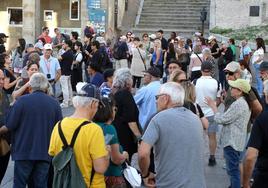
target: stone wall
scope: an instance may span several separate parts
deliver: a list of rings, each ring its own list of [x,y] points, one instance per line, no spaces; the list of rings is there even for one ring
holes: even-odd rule
[[[268,24],[268,0],[211,0],[210,13],[210,27],[211,29],[217,26],[223,28],[230,28],[237,29],[249,26],[254,26],[262,24]],[[250,10],[250,6],[260,6],[260,13],[258,17],[253,17],[249,16]]]

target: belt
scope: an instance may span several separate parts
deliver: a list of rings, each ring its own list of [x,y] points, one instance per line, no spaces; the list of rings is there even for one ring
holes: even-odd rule
[[[48,80],[49,83],[51,83],[55,82],[55,79],[51,79],[53,80]]]

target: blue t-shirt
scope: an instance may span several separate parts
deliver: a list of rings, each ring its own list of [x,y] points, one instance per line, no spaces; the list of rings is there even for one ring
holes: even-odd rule
[[[104,82],[104,78],[102,74],[99,72],[96,73],[96,74],[91,77],[90,78],[90,83],[98,87],[100,87],[103,82]]]
[[[9,114],[7,118],[6,127],[11,131],[12,135],[12,148],[11,152],[13,160],[40,160],[49,161],[52,159],[48,154],[48,149],[50,141],[51,134],[54,126],[58,121],[62,119],[62,112],[59,103],[55,99],[40,91],[37,91],[30,94],[19,97],[12,107]]]

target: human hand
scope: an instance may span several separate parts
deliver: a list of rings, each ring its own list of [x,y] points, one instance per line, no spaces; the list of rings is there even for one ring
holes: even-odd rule
[[[209,97],[205,97],[205,102],[208,106],[212,108],[215,107],[216,107],[215,101],[213,100]]]
[[[111,146],[110,145],[106,145],[106,149],[110,155],[111,152]]]
[[[144,185],[149,188],[155,188],[156,187],[155,180],[155,175],[152,173],[150,173],[149,177],[143,179]]]
[[[126,161],[129,161],[129,156],[128,152],[125,151],[121,154],[125,157]]]

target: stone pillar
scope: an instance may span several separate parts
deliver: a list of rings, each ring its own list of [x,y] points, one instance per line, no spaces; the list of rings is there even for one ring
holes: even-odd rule
[[[106,37],[108,40],[108,38],[113,40],[114,39],[116,35],[115,20],[115,0],[107,0],[108,5],[107,14],[107,20],[106,24],[107,22],[106,33]]]
[[[23,24],[22,35],[28,43],[34,43],[36,38],[40,35],[41,31],[40,20],[40,0],[24,0],[22,1],[23,13]]]
[[[87,25],[89,20],[88,15],[87,0],[81,0],[81,12],[80,10],[81,14],[80,16],[81,20],[81,40],[83,40],[84,36],[84,30]]]
[[[217,5],[216,0],[212,0],[210,1],[210,5],[209,20],[209,29],[213,29],[213,28],[218,25],[216,25],[217,23],[216,18],[217,20],[217,11],[216,13],[217,9]]]

